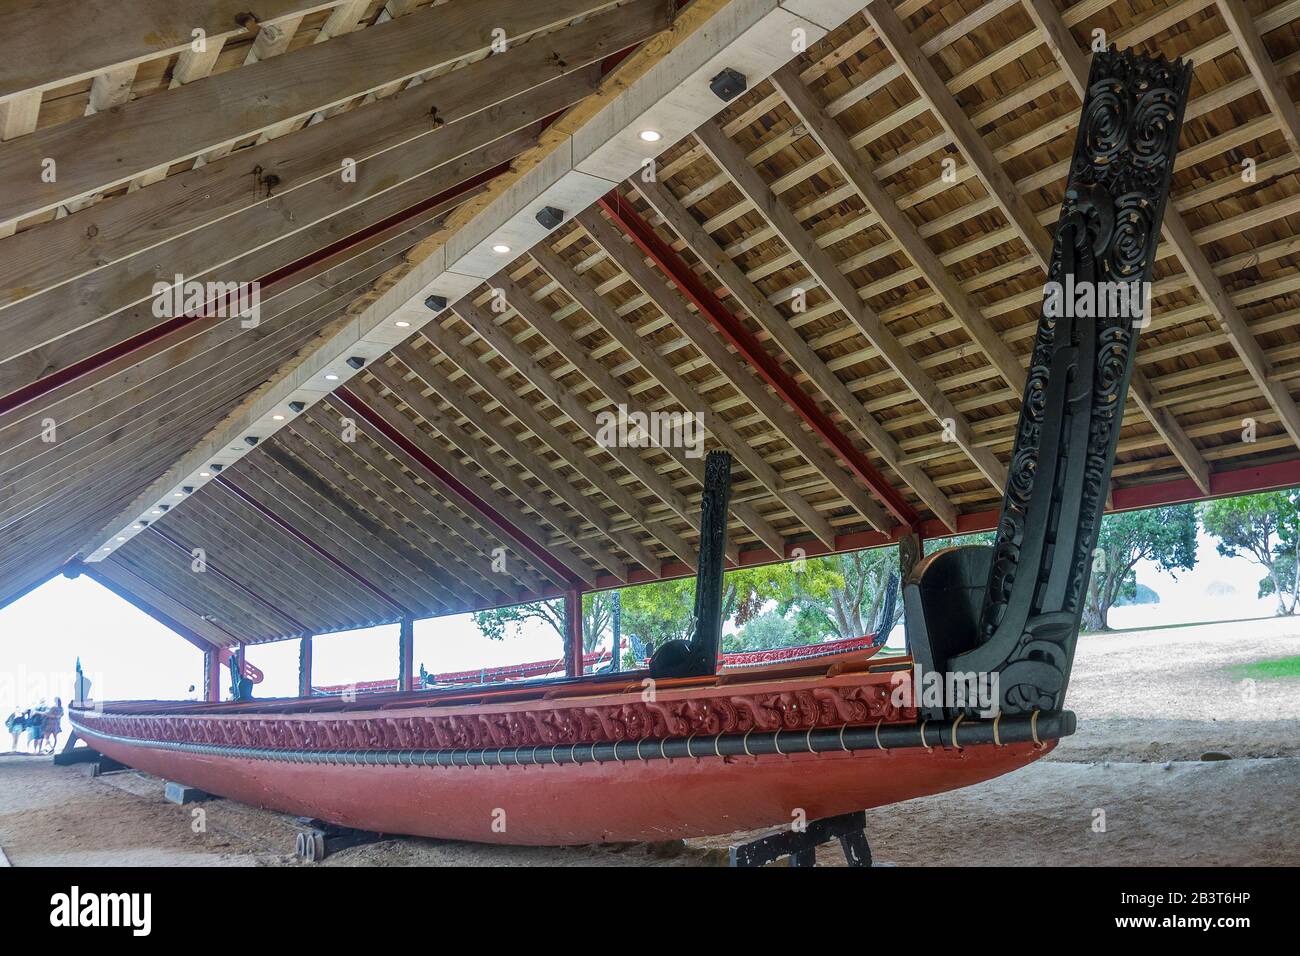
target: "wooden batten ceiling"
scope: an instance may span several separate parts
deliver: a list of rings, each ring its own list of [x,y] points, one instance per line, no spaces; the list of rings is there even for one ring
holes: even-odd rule
[[[902,517],[949,529],[998,508],[1094,37],[1195,62],[1195,76],[1156,268],[1151,323],[1143,331],[1113,479],[1117,489],[1184,479],[1208,495],[1215,473],[1300,458],[1297,239],[1300,151],[1300,1],[1177,0],[876,0],[659,156],[654,177],[636,176],[559,228],[271,437],[101,563],[120,587],[145,589],[217,644],[270,639],[469,610],[689,570],[695,558],[703,461],[687,443],[610,448],[601,429],[612,411],[703,413],[702,448],[727,448],[735,460],[730,556],[734,563],[896,536]],[[540,85],[498,56],[454,68],[413,44],[372,75],[329,78],[350,99],[292,106],[226,144],[177,144],[163,179],[158,143],[138,148],[126,172],[74,179],[57,192],[30,184],[0,205],[18,231],[0,244],[0,394],[45,394],[0,412],[1,594],[16,591],[56,566],[354,301],[369,294],[502,164],[536,141],[543,120],[592,93],[601,76],[580,54],[614,29],[620,50],[664,27],[662,4],[636,3],[562,27],[559,3],[534,5],[545,42],[569,50],[572,68]],[[209,80],[187,79],[174,52],[139,60],[128,106],[143,107],[193,80],[241,85],[252,63],[292,58],[351,19],[355,44],[393,19],[430,15],[425,4],[388,2],[285,12],[282,31],[225,37]],[[118,355],[122,343],[157,327],[142,310],[161,255],[187,275],[233,262],[266,276],[324,248],[329,255],[273,284],[257,330],[198,320]],[[22,73],[40,110],[22,114],[24,92],[0,103],[0,135],[19,144],[65,99],[113,110],[109,65],[61,86],[38,69]],[[310,147],[341,137],[405,184],[345,208]],[[259,156],[287,173],[278,197],[248,197],[245,167]],[[45,135],[52,142],[89,120],[62,105]],[[462,137],[453,149],[442,126],[410,132],[431,107]],[[61,440],[42,444],[36,422],[54,416]],[[520,65],[546,48],[534,41],[511,50]],[[192,574],[188,553],[204,547],[210,571]],[[76,364],[97,353],[110,361],[80,376]],[[505,88],[480,82],[489,69]]]

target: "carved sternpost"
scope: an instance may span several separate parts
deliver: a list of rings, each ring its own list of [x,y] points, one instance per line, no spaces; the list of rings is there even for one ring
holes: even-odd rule
[[[1145,309],[1191,74],[1191,64],[1111,50],[1094,55],[1037,331],[975,648],[948,661],[949,671],[998,672],[1003,713],[1058,710],[1065,692],[1136,349]]]

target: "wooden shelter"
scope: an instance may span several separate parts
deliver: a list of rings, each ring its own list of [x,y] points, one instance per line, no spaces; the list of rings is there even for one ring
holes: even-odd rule
[[[994,526],[1093,43],[1116,44],[1190,59],[1196,69],[1109,499],[1119,509],[1300,484],[1298,334],[1300,170],[1300,0],[799,0],[531,0],[268,1],[253,16],[225,0],[20,0],[0,41],[0,405],[0,603],[64,570],[89,573],[206,647],[227,647],[492,607],[693,572],[704,461],[686,442],[609,444],[610,414],[701,413],[707,445],[735,456],[729,561],[745,565]],[[214,305],[159,316],[157,288],[176,279],[260,284],[256,321]],[[731,67],[745,89],[730,99],[708,86]]]

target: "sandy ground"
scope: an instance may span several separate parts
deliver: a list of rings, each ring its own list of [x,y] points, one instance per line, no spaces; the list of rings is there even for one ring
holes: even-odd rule
[[[867,812],[868,830],[876,860],[901,865],[1041,865],[1300,864],[1300,680],[1244,681],[1230,665],[1300,654],[1300,621],[1282,619],[1084,637],[1076,658],[1068,705],[1079,715],[1079,732],[1043,761],[986,784]],[[57,767],[38,757],[0,757],[0,845],[13,865],[296,865],[291,852],[298,823],[291,818],[222,800],[180,808],[162,800],[162,781],[131,771],[91,779],[85,767]],[[681,844],[541,848],[497,847],[407,837],[343,850],[323,865],[707,865],[722,862],[735,835]],[[819,850],[819,864],[843,865],[839,848],[830,844]],[[1230,760],[1201,760],[1207,753],[1227,754]]]

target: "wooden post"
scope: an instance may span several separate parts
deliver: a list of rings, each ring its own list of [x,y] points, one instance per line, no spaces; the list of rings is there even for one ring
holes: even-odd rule
[[[614,590],[611,597],[612,603],[612,653],[611,670],[618,673],[621,669],[621,591]]]
[[[722,590],[726,551],[726,538],[729,513],[731,456],[726,452],[712,451],[706,456],[704,490],[701,506],[700,547],[697,575],[695,610],[695,632],[691,642],[693,653],[706,669],[704,673],[714,674],[721,640],[722,617]]]
[[[311,635],[306,635],[300,639],[299,670],[299,677],[298,696],[303,697],[312,697],[312,661],[313,639]]]
[[[214,647],[204,651],[204,699],[208,702],[219,702],[221,698],[221,681],[222,677],[220,659],[217,649]]]
[[[409,617],[403,617],[400,623],[399,640],[399,656],[398,687],[399,691],[409,691],[414,689],[413,640],[413,619]]]
[[[565,593],[565,645],[566,677],[582,677],[583,671],[582,592],[575,588]]]

